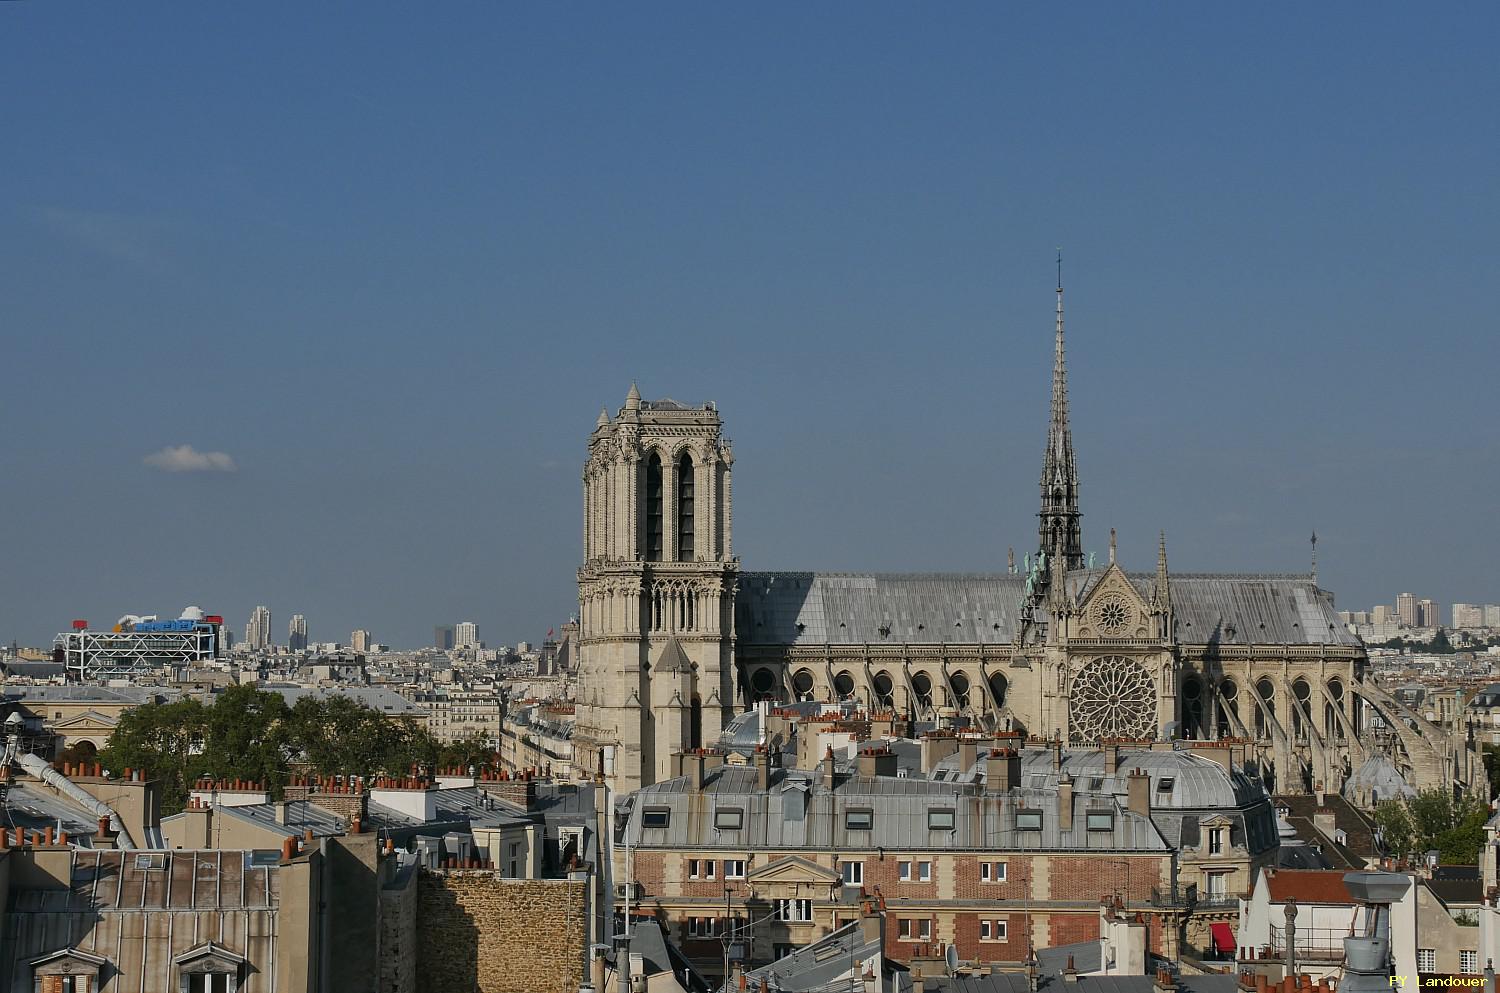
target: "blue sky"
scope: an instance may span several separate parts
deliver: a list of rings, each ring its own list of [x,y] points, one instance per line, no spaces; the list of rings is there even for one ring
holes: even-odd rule
[[[306,613],[314,640],[343,640],[358,626],[395,645],[423,644],[435,623],[474,619],[489,642],[536,639],[574,610],[583,444],[601,406],[619,406],[633,378],[646,395],[718,403],[735,444],[735,545],[746,568],[992,571],[1032,544],[1050,368],[1053,250],[1065,251],[1071,383],[1087,546],[1101,552],[1114,525],[1126,565],[1150,568],[1159,527],[1181,571],[1303,571],[1317,529],[1322,580],[1346,607],[1391,600],[1402,589],[1448,601],[1500,601],[1495,305],[1500,164],[1494,5],[698,5],[102,5],[0,4],[0,424],[5,486],[0,638],[43,644],[69,621],[200,605],[241,627],[254,604],[270,604],[279,637],[290,613]]]

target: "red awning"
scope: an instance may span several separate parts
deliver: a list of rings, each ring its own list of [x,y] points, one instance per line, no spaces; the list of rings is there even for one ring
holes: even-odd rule
[[[1219,952],[1229,954],[1235,953],[1237,946],[1232,926],[1228,923],[1212,923],[1211,929],[1215,947]]]

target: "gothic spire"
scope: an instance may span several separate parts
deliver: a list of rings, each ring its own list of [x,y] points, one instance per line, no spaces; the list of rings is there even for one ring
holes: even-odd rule
[[[1164,608],[1170,607],[1171,600],[1170,593],[1170,583],[1168,570],[1165,534],[1164,529],[1159,536],[1159,543],[1155,593],[1158,603]]]
[[[1059,249],[1055,330],[1054,359],[1049,426],[1041,480],[1040,547],[1069,570],[1082,568],[1084,564],[1078,503],[1078,480],[1069,419],[1065,357],[1063,288],[1061,274],[1061,253]]]

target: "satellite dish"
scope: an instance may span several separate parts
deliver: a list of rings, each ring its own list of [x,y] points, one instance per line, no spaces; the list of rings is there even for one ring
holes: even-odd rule
[[[959,967],[959,957],[955,946],[949,944],[945,953],[945,962],[949,977],[956,975]]]

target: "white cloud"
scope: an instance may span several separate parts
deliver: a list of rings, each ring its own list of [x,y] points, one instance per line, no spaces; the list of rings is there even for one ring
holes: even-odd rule
[[[170,472],[234,472],[237,468],[233,460],[228,454],[221,452],[199,452],[190,445],[168,446],[159,451],[144,457],[143,462],[152,467]]]

